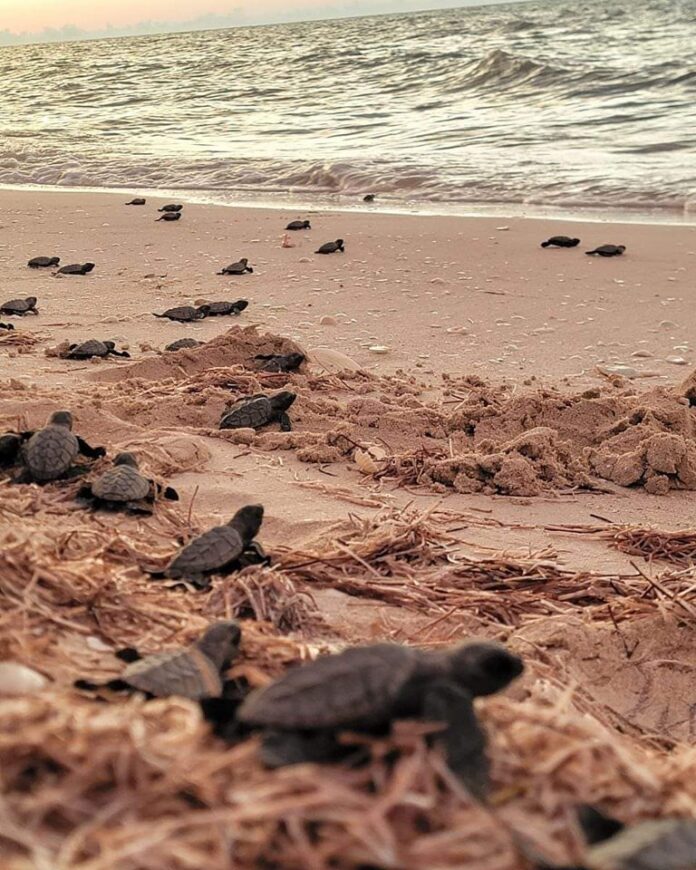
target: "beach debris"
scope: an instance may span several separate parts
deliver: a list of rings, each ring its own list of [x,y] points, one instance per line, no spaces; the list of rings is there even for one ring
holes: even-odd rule
[[[47,686],[48,682],[44,676],[36,671],[20,663],[12,661],[1,661],[0,666],[0,696],[16,696],[38,693]]]
[[[223,689],[222,673],[227,670],[238,652],[241,638],[241,628],[235,620],[227,620],[211,624],[199,640],[190,646],[141,657],[137,650],[129,649],[121,653],[120,657],[129,661],[121,676],[102,685],[86,680],[76,680],[76,688],[90,690],[105,688],[117,691],[139,691],[153,697],[181,696],[195,701],[221,696]]]
[[[311,229],[311,225],[309,220],[293,220],[286,226],[286,230],[293,231],[297,231],[307,229]]]
[[[183,210],[183,205],[179,204],[167,204],[158,209],[158,212],[169,213],[179,213]]]
[[[368,348],[369,352],[376,354],[385,354],[389,353],[392,349],[388,346],[380,345],[373,345]]]
[[[498,231],[509,231],[510,227],[507,225],[497,226],[496,229]]]
[[[288,391],[282,391],[270,397],[264,394],[258,394],[248,397],[241,398],[228,407],[223,414],[219,425],[219,429],[258,429],[276,422],[280,424],[281,431],[290,431],[292,427],[287,411],[297,398],[296,394]]]
[[[621,256],[625,251],[627,246],[619,245],[605,244],[585,253],[588,255],[597,255],[605,257]]]
[[[103,358],[111,355],[126,358],[130,358],[130,354],[126,351],[120,351],[116,350],[115,342],[111,341],[102,341],[94,339],[90,339],[85,342],[70,344],[66,358],[71,359],[82,360],[97,357]]]
[[[619,364],[605,365],[598,365],[597,369],[600,373],[611,376],[614,375],[630,379],[634,379],[640,377],[640,373],[636,368],[620,363]]]
[[[320,321],[320,325],[325,326],[334,326],[338,325],[338,320],[334,317],[330,315],[326,315],[321,317]]]
[[[59,257],[38,256],[33,258],[28,261],[28,267],[36,269],[50,267],[59,265],[60,261]]]
[[[484,797],[488,788],[488,761],[485,754],[486,736],[474,713],[474,697],[492,694],[504,688],[524,671],[521,659],[495,642],[472,642],[444,651],[423,651],[410,647],[384,643],[349,649],[291,670],[271,685],[253,692],[244,700],[237,714],[241,722],[264,729],[262,759],[270,768],[307,761],[331,760],[335,751],[340,749],[337,732],[343,730],[378,733],[386,731],[394,720],[405,718],[441,723],[444,727],[435,738],[444,745],[449,766],[476,797]]]
[[[181,218],[182,214],[181,212],[166,212],[154,222],[164,221],[167,222],[173,222],[177,221]]]
[[[90,262],[79,264],[70,264],[60,268],[57,274],[70,275],[86,275],[93,271],[95,264]]]
[[[188,349],[201,346],[205,343],[193,338],[181,338],[165,346],[165,351],[174,352],[183,349]]]
[[[79,454],[94,459],[104,456],[106,452],[103,447],[92,448],[88,443],[72,433],[73,421],[71,413],[64,410],[55,412],[51,415],[45,427],[35,432],[25,432],[20,434],[23,444],[19,458],[24,467],[14,482],[21,483],[44,483],[83,472],[85,467],[79,466],[73,467],[73,463]]]
[[[0,330],[14,331],[14,325],[10,323],[8,323],[0,322]]]
[[[550,247],[555,247],[570,248],[575,247],[580,243],[580,239],[561,235],[562,236],[554,236],[541,243],[541,247],[545,248]]]
[[[146,199],[141,197],[137,197],[126,203],[126,205],[133,206],[142,206],[146,204]]]
[[[167,500],[178,501],[178,493],[172,487],[164,487],[145,477],[140,473],[138,461],[132,453],[124,452],[117,455],[113,461],[113,466],[101,475],[93,482],[82,487],[77,495],[77,500],[90,505],[95,509],[116,510],[123,510],[129,513],[138,513],[151,514],[154,499],[160,492]]]
[[[290,239],[289,234],[285,232],[281,240],[281,248],[292,248],[296,246]]]
[[[354,371],[352,372],[360,371],[362,367],[352,358],[341,352],[331,348],[320,347],[311,350],[309,357],[310,362],[316,365],[327,372]]]
[[[379,470],[379,467],[371,455],[369,451],[360,448],[356,448],[353,454],[353,459],[358,468],[363,474],[370,475],[376,474]]]
[[[165,310],[162,314],[153,312],[153,316],[160,318],[165,318],[179,322],[190,322],[203,319],[208,316],[209,310],[209,305],[205,304],[197,307],[189,306],[179,306]]]
[[[683,357],[674,355],[666,357],[665,361],[670,364],[682,366],[685,365],[689,365],[688,360]]]
[[[304,354],[300,353],[290,353],[288,354],[258,354],[253,358],[260,363],[258,367],[259,371],[278,372],[290,372],[298,370],[300,366],[305,360]]]
[[[375,201],[376,195],[374,194],[368,194],[363,197],[363,202],[367,203],[371,203]]]
[[[185,581],[200,589],[209,587],[211,575],[225,575],[251,564],[268,564],[268,560],[259,544],[254,540],[260,529],[263,520],[264,510],[261,505],[248,505],[237,511],[232,519],[225,525],[215,527],[194,539],[183,548],[161,572],[147,571],[152,577]]]
[[[343,239],[337,239],[336,241],[323,244],[315,253],[318,254],[331,254],[337,252],[343,253],[345,251]]]
[[[0,306],[0,313],[8,315],[23,316],[27,314],[38,314],[38,310],[36,307],[37,301],[37,297],[28,297],[24,299],[16,299],[6,302]]]
[[[211,317],[215,316],[238,315],[247,308],[249,304],[247,300],[240,299],[234,302],[222,301],[207,303],[208,309],[207,316]]]
[[[243,258],[225,267],[216,274],[221,275],[241,275],[245,273],[253,273],[253,268],[248,265],[248,258]]]

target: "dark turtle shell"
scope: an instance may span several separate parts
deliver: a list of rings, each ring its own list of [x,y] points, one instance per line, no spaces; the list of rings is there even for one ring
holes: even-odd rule
[[[69,351],[68,357],[78,359],[87,359],[93,357],[104,357],[108,355],[109,351],[109,347],[102,341],[91,339],[77,345]]]
[[[192,541],[182,549],[165,570],[165,575],[172,579],[183,579],[216,572],[225,568],[238,559],[244,551],[246,545],[238,531],[229,525],[215,527]]]
[[[209,303],[209,310],[208,315],[210,316],[237,315],[248,306],[248,302],[245,300],[238,300],[234,302],[222,301]]]
[[[193,648],[153,654],[130,664],[120,678],[131,687],[158,697],[177,695],[194,700],[210,697],[218,697],[222,691],[222,682],[219,670],[211,660],[200,650]]]
[[[87,274],[93,270],[96,265],[92,263],[86,263],[82,264],[69,264],[57,270],[59,274],[70,274],[83,275]]]
[[[220,423],[220,429],[251,428],[255,429],[263,427],[274,420],[276,413],[269,397],[262,395],[241,399],[235,403],[224,413]]]
[[[67,472],[73,463],[79,452],[79,445],[78,440],[69,429],[64,426],[50,424],[36,433],[24,444],[23,453],[24,462],[33,479],[37,481],[48,481],[57,479]]]
[[[202,313],[199,309],[192,306],[180,306],[168,309],[160,315],[155,315],[159,317],[163,317],[181,322],[187,322],[202,319],[204,315]]]
[[[30,259],[27,264],[31,268],[44,268],[58,265],[60,261],[60,257],[52,257],[41,256]]]
[[[306,229],[311,229],[310,222],[303,220],[293,220],[286,226],[286,230],[294,231]]]
[[[31,297],[24,299],[19,299],[11,300],[5,303],[0,307],[0,311],[7,314],[23,314],[35,310],[36,300]]]
[[[204,343],[192,338],[182,338],[171,343],[165,347],[165,351],[177,351],[182,349],[193,348],[200,346]]]
[[[644,823],[625,829],[608,840],[590,848],[583,863],[590,870],[693,870],[696,866],[696,822],[692,819],[664,819]]]
[[[103,501],[125,503],[143,500],[150,494],[151,484],[149,480],[139,473],[137,469],[128,465],[117,465],[104,472],[91,486],[92,494]]]
[[[221,274],[228,274],[239,275],[253,271],[248,265],[248,259],[242,259],[223,268]]]
[[[401,692],[412,677],[417,673],[420,663],[419,653],[411,648],[388,644],[379,644],[371,646],[352,648],[339,654],[323,657],[309,664],[292,669],[276,682],[249,695],[237,714],[241,721],[256,725],[289,730],[300,729],[324,729],[356,726],[369,722],[378,723],[389,720]]]

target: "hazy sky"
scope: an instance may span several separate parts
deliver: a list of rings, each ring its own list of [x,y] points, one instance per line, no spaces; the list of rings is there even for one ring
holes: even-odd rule
[[[211,25],[227,23],[252,23],[289,18],[343,15],[406,11],[417,9],[479,5],[493,0],[201,0],[193,4],[188,0],[0,0],[0,31],[36,34],[47,29],[74,27],[86,32],[100,31],[108,26],[119,28],[132,28],[142,22],[159,22],[176,23],[199,22],[203,25],[209,17]]]

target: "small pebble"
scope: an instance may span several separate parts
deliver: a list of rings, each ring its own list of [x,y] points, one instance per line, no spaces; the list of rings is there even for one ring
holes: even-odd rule
[[[666,358],[666,362],[675,365],[683,366],[684,365],[688,365],[688,361],[684,357],[678,356],[670,356]]]
[[[337,318],[327,315],[320,318],[320,324],[324,326],[336,326],[338,323]]]
[[[379,345],[371,345],[368,349],[371,353],[380,354],[386,354],[390,352],[391,348],[387,346]]]
[[[0,663],[0,696],[32,694],[40,691],[46,686],[48,682],[44,676],[36,671],[18,662],[5,661]]]

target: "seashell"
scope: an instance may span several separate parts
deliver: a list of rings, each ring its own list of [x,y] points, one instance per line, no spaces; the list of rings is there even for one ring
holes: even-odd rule
[[[356,448],[353,457],[355,463],[363,474],[370,475],[375,473],[380,469],[369,453],[359,448]]]
[[[36,671],[18,662],[6,661],[0,663],[0,696],[6,695],[20,695],[36,693],[44,689],[48,682],[44,676]]]
[[[347,355],[335,350],[329,348],[321,347],[309,351],[309,362],[315,364],[325,371],[330,372],[338,372],[346,370],[351,371],[357,371],[361,370],[361,366]]]

